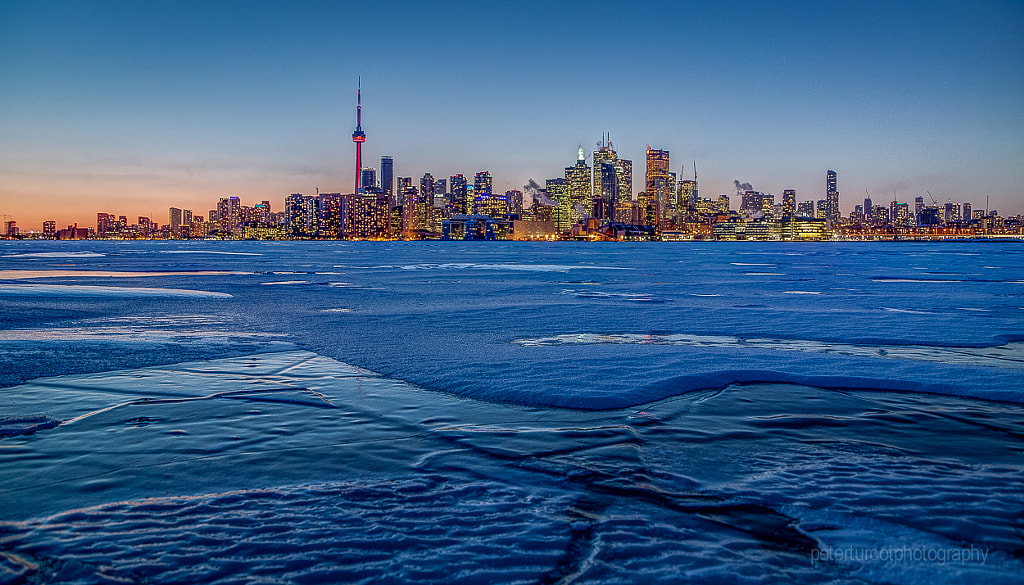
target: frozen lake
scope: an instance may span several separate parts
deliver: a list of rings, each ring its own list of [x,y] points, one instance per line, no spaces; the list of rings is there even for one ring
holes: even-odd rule
[[[833,243],[532,244],[495,242],[25,242],[0,242],[0,581],[81,582],[435,582],[598,583],[696,580],[714,582],[1017,582],[1024,569],[1024,245],[1014,242],[873,244]]]

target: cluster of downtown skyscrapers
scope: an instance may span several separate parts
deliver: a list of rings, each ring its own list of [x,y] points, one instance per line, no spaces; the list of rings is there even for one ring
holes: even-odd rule
[[[528,239],[633,240],[744,239],[769,240],[874,239],[1023,235],[1024,217],[1000,218],[994,210],[972,210],[970,203],[927,204],[918,196],[914,209],[894,199],[888,206],[874,205],[869,197],[846,218],[841,215],[837,173],[827,169],[822,200],[798,202],[796,190],[785,189],[778,204],[773,194],[757,192],[748,184],[734,181],[740,209],[734,210],[729,195],[721,194],[713,199],[700,197],[695,161],[690,179],[671,172],[669,150],[646,148],[643,190],[633,196],[633,161],[618,156],[608,135],[603,135],[587,165],[587,154],[581,146],[574,165],[564,168],[564,176],[548,179],[541,185],[531,179],[522,189],[495,193],[489,171],[476,172],[471,182],[463,173],[437,179],[428,171],[417,181],[410,177],[395,177],[393,157],[381,157],[380,172],[362,165],[362,147],[367,137],[361,126],[361,89],[357,93],[357,124],[352,136],[355,147],[355,185],[350,193],[292,194],[284,198],[284,209],[273,211],[269,200],[247,207],[236,197],[221,198],[205,217],[187,209],[170,207],[166,226],[141,216],[134,225],[124,216],[98,212],[95,229],[72,226],[58,231],[53,221],[44,222],[42,233],[28,236],[64,239],[109,238],[376,239]],[[19,237],[15,221],[6,222],[4,235]]]
[[[393,157],[382,156],[379,169],[361,167],[356,193],[288,194],[281,209],[273,209],[269,200],[248,207],[237,197],[222,197],[205,217],[187,209],[170,208],[167,225],[158,225],[145,216],[130,225],[125,216],[99,212],[95,229],[71,227],[56,232],[54,222],[46,222],[41,236],[65,239],[104,238],[332,239],[523,239],[628,240],[748,239],[761,240],[875,239],[1021,235],[1022,217],[1002,219],[994,211],[973,210],[970,203],[927,204],[918,196],[913,209],[904,201],[875,206],[868,198],[847,217],[840,215],[837,173],[826,170],[822,199],[798,202],[796,190],[784,189],[780,203],[772,194],[759,192],[736,180],[734,196],[701,197],[694,164],[693,178],[680,178],[669,170],[669,151],[650,148],[645,151],[644,190],[633,196],[633,161],[619,157],[608,137],[602,137],[588,164],[586,152],[580,147],[574,164],[565,168],[563,176],[546,180],[543,185],[532,180],[520,190],[493,192],[493,177],[488,171],[437,178],[426,172],[419,178],[395,176]]]
[[[633,196],[633,161],[620,157],[607,137],[602,138],[587,164],[587,153],[580,147],[574,164],[565,168],[563,176],[546,180],[543,185],[531,180],[523,189],[494,193],[492,174],[482,170],[470,178],[460,173],[439,179],[426,172],[419,178],[395,176],[393,157],[382,156],[379,169],[361,167],[356,193],[291,194],[285,197],[283,209],[273,209],[269,200],[247,206],[237,197],[222,197],[205,217],[187,209],[170,208],[167,225],[158,225],[145,216],[130,225],[125,216],[99,212],[95,229],[71,227],[57,232],[53,221],[46,222],[41,236],[61,239],[110,238],[329,239],[521,239],[630,240],[746,239],[765,240],[936,238],[1022,234],[1022,217],[1001,219],[994,210],[973,210],[970,203],[927,204],[918,196],[912,209],[905,201],[876,206],[868,197],[847,218],[840,215],[837,173],[826,170],[822,199],[798,202],[796,190],[784,189],[780,203],[772,194],[759,192],[736,180],[734,196],[701,197],[694,164],[692,178],[681,178],[669,170],[669,150],[648,148],[645,153],[644,190]],[[14,222],[9,222],[4,232],[10,236]]]

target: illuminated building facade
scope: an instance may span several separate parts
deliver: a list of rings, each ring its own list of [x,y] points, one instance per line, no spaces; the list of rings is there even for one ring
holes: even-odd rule
[[[612,219],[619,221],[631,222],[632,216],[632,161],[619,158],[608,136],[602,136],[602,141],[598,143],[598,149],[593,154],[594,167],[593,172],[592,210],[593,216],[599,219]]]
[[[508,199],[506,195],[498,195],[493,193],[490,195],[477,195],[475,198],[475,207],[477,214],[498,219],[506,218],[509,213]]]
[[[111,233],[113,230],[113,225],[116,221],[116,218],[111,214],[99,212],[97,216],[96,233],[100,235]]]
[[[381,192],[368,193],[364,192],[344,196],[343,210],[344,232],[345,237],[370,239],[385,238],[389,236],[391,209],[391,202],[389,197]]]
[[[308,236],[307,226],[309,225],[308,213],[309,209],[304,195],[296,193],[286,197],[284,204],[286,217],[285,226],[286,233],[291,237],[299,237]]]
[[[467,181],[464,175],[458,174],[450,177],[449,184],[449,201],[456,213],[471,214],[473,209],[471,209],[473,202],[467,196]]]
[[[377,190],[376,169],[368,167],[361,170],[360,187],[361,192],[373,192]]]
[[[237,197],[230,197],[228,198],[221,198],[218,202],[217,215],[222,231],[229,232],[236,235],[241,234],[242,223],[240,199]]]
[[[897,202],[893,201],[890,206],[890,214],[891,222],[894,227],[902,228],[906,229],[911,228],[915,225],[916,220],[911,212],[908,204],[904,202]]]
[[[182,222],[182,212],[181,208],[171,207],[169,209],[169,221],[168,225],[172,235],[176,236],[180,235]]]
[[[485,196],[490,196],[492,192],[492,185],[493,181],[489,172],[485,171],[477,172],[474,179],[474,192],[477,197]]]
[[[669,210],[669,204],[672,188],[672,178],[669,168],[669,150],[652,149],[648,146],[646,153],[645,194],[649,201],[647,205],[651,209],[648,213],[653,216],[649,221],[660,223],[666,216]]]
[[[412,229],[420,232],[430,231],[433,222],[435,183],[434,179],[431,173],[425,173],[420,180],[418,192],[413,199],[413,214]]]
[[[560,233],[568,230],[572,224],[568,210],[569,204],[569,183],[567,179],[561,178],[547,179],[545,189],[548,197],[558,204],[550,210],[552,214],[551,220],[554,221],[556,229]]]
[[[565,168],[565,177],[568,184],[565,206],[560,200],[559,205],[566,208],[570,224],[574,224],[584,218],[593,216],[593,204],[591,176],[591,168],[586,164],[584,151],[581,146],[578,150],[578,158],[574,166]]]
[[[592,205],[593,216],[599,219],[613,219],[615,204],[618,198],[618,191],[619,183],[616,168],[618,157],[610,140],[603,136],[601,141],[598,145],[598,150],[593,152],[593,188],[592,193],[593,201]]]
[[[615,202],[615,221],[624,222],[634,220],[633,205],[633,191],[632,160],[619,158],[614,164],[618,180],[617,198]],[[620,210],[629,210],[622,212],[625,214],[620,218],[619,214]]]
[[[839,192],[837,188],[837,177],[835,171],[827,169],[826,177],[825,219],[832,225],[838,222],[840,217],[839,196]]]
[[[342,228],[343,198],[340,193],[319,193],[317,197],[318,201],[318,216],[319,214],[318,232],[320,236],[330,238],[340,238],[343,234]],[[267,207],[267,219],[260,223],[267,225],[271,224],[269,205]]]
[[[517,217],[521,217],[523,213],[523,193],[519,190],[507,190],[505,194],[510,215],[514,215]]]
[[[380,186],[382,191],[392,199],[392,205],[396,203],[394,193],[394,165],[392,156],[381,156],[381,165]]]
[[[796,215],[796,190],[792,189],[786,189],[783,191],[782,202],[782,210],[784,216],[792,216]]]
[[[697,188],[695,180],[682,179],[678,183],[676,198],[677,215],[682,215],[687,211],[695,209],[697,196],[696,197]]]

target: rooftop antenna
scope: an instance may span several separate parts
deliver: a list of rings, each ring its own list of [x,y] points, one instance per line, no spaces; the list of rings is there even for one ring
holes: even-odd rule
[[[693,163],[694,173],[694,182],[696,185],[697,181],[697,176],[696,163],[694,159]]]

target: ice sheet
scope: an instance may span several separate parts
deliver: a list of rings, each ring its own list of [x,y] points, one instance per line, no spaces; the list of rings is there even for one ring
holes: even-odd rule
[[[88,582],[104,579],[170,582],[229,581],[232,574],[300,580],[493,582],[486,566],[525,567],[515,578],[525,582],[723,581],[788,582],[1015,582],[1021,573],[1021,344],[1024,340],[1024,248],[1015,243],[832,244],[742,243],[539,244],[491,242],[0,242],[0,270],[62,270],[88,265],[94,286],[138,290],[156,281],[113,273],[160,273],[159,288],[216,295],[40,294],[20,288],[0,296],[0,447],[0,512],[7,514],[0,570],[25,579]],[[838,551],[895,550],[987,550],[985,563],[893,562],[835,555]],[[45,281],[61,287],[83,287],[83,275],[60,273]],[[85,251],[98,257],[20,256]],[[261,282],[288,280],[309,284],[260,287]]]
[[[232,294],[210,291],[146,287],[128,287],[77,285],[26,284],[0,284],[0,294],[15,295],[89,296],[131,297],[144,296],[174,296],[220,298],[231,298]]]
[[[230,582],[240,576],[272,575],[284,581],[393,579],[412,582],[581,582],[732,580],[738,575],[762,581],[958,583],[966,579],[1011,584],[1024,568],[1015,518],[1024,502],[1022,407],[923,395],[832,391],[788,385],[734,386],[623,410],[588,412],[494,405],[425,391],[313,353],[291,351],[34,381],[2,392],[4,412],[43,411],[9,420],[0,455],[0,491],[4,554],[9,575],[54,581],[147,580],[165,583]],[[984,560],[943,564],[926,558],[896,562],[834,556],[844,550],[895,550],[913,552],[985,551]],[[953,446],[941,439],[950,433],[962,438]]]

